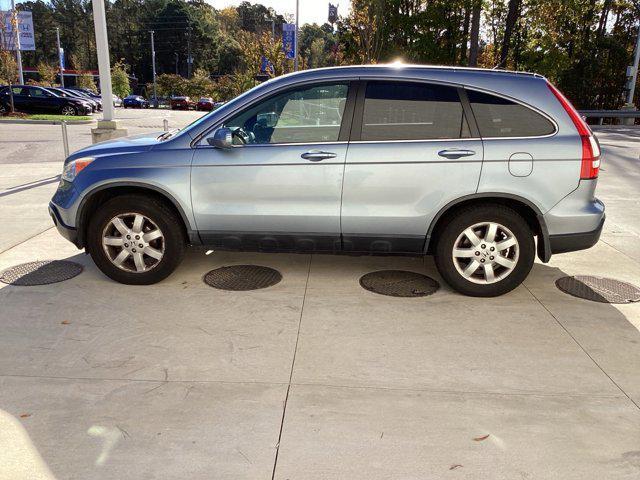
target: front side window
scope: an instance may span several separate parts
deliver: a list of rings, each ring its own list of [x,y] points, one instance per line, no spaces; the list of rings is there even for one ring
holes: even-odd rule
[[[361,137],[362,141],[407,140],[454,139],[470,137],[469,130],[463,112],[463,108],[456,88],[447,86],[422,83],[396,82],[376,82],[368,82],[366,89]]]
[[[241,129],[240,134],[251,144],[271,144],[333,142],[338,141],[348,90],[348,83],[335,83],[301,87],[278,94],[251,107],[225,122],[224,126],[234,130]],[[234,142],[238,141],[234,134]]]
[[[29,88],[29,93],[31,97],[46,97],[50,96],[50,94],[44,90],[39,88]]]
[[[524,137],[549,135],[555,132],[555,127],[552,122],[540,114],[525,106],[501,97],[468,89],[467,94],[482,137]]]

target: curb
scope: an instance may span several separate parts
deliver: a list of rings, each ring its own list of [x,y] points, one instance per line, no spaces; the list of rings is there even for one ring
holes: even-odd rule
[[[40,120],[18,119],[9,119],[5,120],[0,118],[0,124],[34,124],[57,125],[61,125],[62,121],[54,120]],[[67,125],[86,125],[94,123],[97,120],[93,119],[88,120],[66,121]]]

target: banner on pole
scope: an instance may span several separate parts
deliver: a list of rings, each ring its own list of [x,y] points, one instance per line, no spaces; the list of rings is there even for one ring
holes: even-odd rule
[[[32,11],[17,11],[18,28],[20,44],[20,50],[25,51],[35,51],[35,41],[32,15]],[[0,37],[0,41],[4,50],[15,50],[15,39],[12,22],[12,11],[0,11],[0,22],[2,30]]]
[[[283,29],[282,39],[283,41],[283,50],[285,54],[285,58],[289,59],[293,59],[295,56],[296,29],[296,24],[284,23],[282,27]]]
[[[338,6],[333,4],[329,3],[328,18],[328,22],[333,25],[338,19]]]
[[[65,49],[61,48],[59,50],[59,63],[61,68],[64,69],[65,69],[65,57],[64,50]]]

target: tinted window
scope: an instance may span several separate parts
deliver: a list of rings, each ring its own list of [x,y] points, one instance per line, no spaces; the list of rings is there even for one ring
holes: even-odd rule
[[[554,125],[545,117],[527,107],[500,97],[476,91],[468,90],[467,94],[482,137],[519,137],[538,136],[552,134],[555,130]]]
[[[468,129],[456,88],[438,85],[415,83],[385,82],[369,82],[366,89],[361,140],[415,140],[460,138],[469,136]]]
[[[342,117],[344,111],[348,89],[348,83],[327,84],[303,87],[285,92],[263,101],[225,122],[225,126],[232,129],[241,128],[249,137],[249,143],[256,144],[322,142],[332,142],[338,140]]]
[[[35,97],[46,97],[51,96],[49,93],[42,89],[38,88],[30,88],[29,91],[30,96]]]

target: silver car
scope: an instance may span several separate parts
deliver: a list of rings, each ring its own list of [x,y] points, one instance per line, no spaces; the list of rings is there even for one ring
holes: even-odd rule
[[[526,278],[536,256],[547,263],[552,254],[589,248],[597,242],[604,222],[604,204],[594,197],[601,151],[591,131],[564,96],[543,77],[533,74],[448,67],[377,65],[310,70],[275,78],[241,95],[180,131],[133,137],[98,144],[76,152],[65,161],[62,181],[50,204],[51,215],[62,235],[89,252],[100,269],[111,278],[127,284],[152,284],[165,278],[179,265],[187,245],[206,245],[216,250],[366,254],[434,255],[439,273],[454,289],[471,296],[496,296],[512,290]]]

